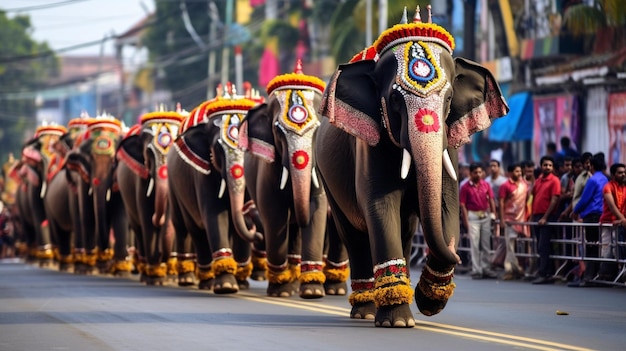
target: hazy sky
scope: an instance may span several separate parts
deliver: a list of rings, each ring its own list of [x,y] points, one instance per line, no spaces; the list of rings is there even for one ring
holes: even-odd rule
[[[146,16],[146,11],[154,10],[154,4],[152,0],[0,0],[0,8],[6,11],[9,19],[20,13],[29,15],[34,29],[33,36],[36,41],[46,41],[55,50],[100,40],[106,35],[123,33]],[[61,55],[81,55],[88,54],[99,55],[101,46],[97,44],[70,51],[65,52]],[[106,55],[113,55],[113,46],[112,41],[108,41],[104,48]],[[19,13],[17,9],[22,9]]]

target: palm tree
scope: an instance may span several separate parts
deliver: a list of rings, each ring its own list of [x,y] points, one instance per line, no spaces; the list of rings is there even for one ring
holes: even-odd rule
[[[334,13],[330,23],[330,37],[332,41],[330,52],[337,63],[347,62],[357,53],[364,49],[366,26],[366,0],[348,0],[341,3]],[[388,1],[387,17],[390,26],[399,22],[401,17],[406,3],[399,1]],[[421,0],[413,2],[424,10],[429,3],[430,5],[430,0]],[[372,33],[378,33],[377,21],[372,21]],[[377,1],[374,0],[373,16],[377,17],[378,10]],[[413,13],[415,9],[408,9],[409,13]]]
[[[575,35],[590,34],[595,34],[600,29],[606,27],[613,27],[619,30],[624,34],[624,27],[626,24],[626,7],[623,0],[594,0],[592,5],[590,6],[583,2],[578,4],[572,5],[567,8],[564,14],[564,24],[568,31]]]

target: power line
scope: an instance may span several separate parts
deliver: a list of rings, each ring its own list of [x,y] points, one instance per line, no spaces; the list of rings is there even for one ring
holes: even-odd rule
[[[88,1],[91,1],[89,0],[64,0],[66,1],[61,1],[53,3],[46,4],[40,5],[36,5],[18,8],[8,9],[0,9],[0,12],[16,12],[33,11],[51,8],[69,5],[73,3]]]

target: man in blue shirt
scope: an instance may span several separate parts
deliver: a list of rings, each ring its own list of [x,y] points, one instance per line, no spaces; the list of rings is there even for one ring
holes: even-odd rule
[[[582,217],[583,223],[589,223],[598,224],[601,215],[603,211],[603,188],[607,184],[608,179],[604,172],[606,169],[606,165],[603,153],[594,154],[591,160],[591,169],[592,175],[588,180],[584,188],[580,199],[573,209],[574,216]],[[589,281],[594,279],[598,272],[599,265],[597,261],[584,260],[585,266],[585,271],[583,277],[580,281],[568,284],[567,286],[580,287],[589,285]],[[585,236],[586,242],[599,242],[599,226],[590,226],[585,228]],[[585,257],[599,258],[599,247],[596,245],[585,245]]]

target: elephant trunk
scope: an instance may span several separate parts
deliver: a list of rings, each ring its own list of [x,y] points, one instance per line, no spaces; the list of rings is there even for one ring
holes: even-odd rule
[[[244,196],[245,192],[243,190],[239,191],[229,186],[229,192],[231,211],[231,215],[233,223],[237,232],[242,239],[249,242],[253,242],[258,240],[257,235],[256,226],[252,225],[252,227],[248,228],[245,218],[244,211]],[[245,183],[244,186],[245,189]]]
[[[443,223],[444,201],[442,194],[443,190],[443,172],[444,162],[443,127],[436,131],[430,130],[426,132],[420,130],[416,124],[410,123],[411,130],[409,134],[412,155],[415,168],[421,225],[431,254],[440,261],[453,265],[457,263],[458,259],[454,251],[450,249],[444,231]]]
[[[162,227],[165,223],[165,216],[167,205],[168,194],[167,171],[167,165],[163,165],[159,167],[155,181],[155,211],[152,218],[153,225],[156,227]]]
[[[310,164],[302,169],[296,169],[297,163],[292,169],[291,176],[291,180],[294,205],[296,221],[300,227],[305,227],[309,225],[310,219],[310,204],[311,182],[311,169]]]

